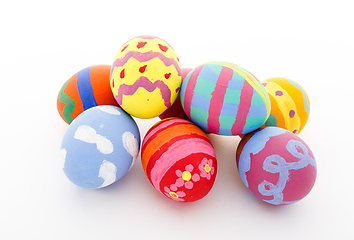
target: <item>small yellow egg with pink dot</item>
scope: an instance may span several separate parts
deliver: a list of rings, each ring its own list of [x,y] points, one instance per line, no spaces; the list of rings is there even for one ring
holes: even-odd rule
[[[303,87],[302,87],[296,82],[292,80],[284,78],[271,78],[266,80],[262,81],[262,83],[266,90],[270,98],[271,106],[271,110],[270,115],[264,125],[267,127],[270,126],[279,127],[285,129],[294,133],[299,134],[302,130],[307,122],[310,112],[310,104],[308,96]]]

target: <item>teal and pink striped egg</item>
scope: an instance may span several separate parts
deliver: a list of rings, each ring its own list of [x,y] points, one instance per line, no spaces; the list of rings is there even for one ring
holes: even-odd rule
[[[187,75],[182,84],[180,94],[182,106],[186,114],[194,123],[208,132],[223,135],[238,135],[248,133],[257,129],[265,123],[270,113],[270,99],[264,87],[254,75],[242,68],[234,64],[225,62],[210,62],[202,65],[195,68]]]

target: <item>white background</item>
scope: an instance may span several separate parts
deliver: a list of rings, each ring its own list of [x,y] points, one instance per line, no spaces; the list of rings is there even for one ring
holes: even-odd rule
[[[353,142],[354,18],[352,1],[311,1],[247,1],[132,1],[3,1],[0,5],[0,102],[1,106],[0,157],[0,239],[153,239],[248,239],[354,239],[353,175],[354,159],[352,154]],[[273,77],[285,77],[296,81],[304,87],[310,97],[311,111],[308,123],[299,136],[309,145],[315,156],[318,167],[317,180],[311,193],[300,202],[287,206],[272,206],[254,197],[243,184],[236,169],[235,153],[239,138],[210,135],[218,156],[218,174],[213,189],[204,199],[194,203],[177,203],[163,196],[154,189],[145,176],[139,159],[128,174],[111,186],[100,190],[86,190],[75,186],[66,178],[61,168],[59,153],[62,138],[68,126],[60,117],[56,108],[57,95],[64,82],[79,70],[95,64],[112,64],[114,56],[122,44],[133,37],[144,34],[155,35],[167,41],[177,51],[183,67],[193,67],[209,61],[227,61],[237,64],[251,72],[261,81]],[[144,120],[137,119],[142,138],[157,119]]]

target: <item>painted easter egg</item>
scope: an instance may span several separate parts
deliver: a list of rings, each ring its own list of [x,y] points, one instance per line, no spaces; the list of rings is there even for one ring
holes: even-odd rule
[[[76,73],[69,79],[65,82],[60,91],[57,98],[57,108],[60,115],[65,122],[69,124],[82,112],[92,107],[100,105],[108,105],[119,106],[115,100],[111,91],[109,80],[111,65],[96,65],[94,66],[88,67]]]
[[[120,108],[114,106],[104,105],[90,108],[82,113],[71,123],[64,136],[61,147],[61,153],[63,161],[63,170],[69,180],[78,186],[85,188],[95,189],[105,187],[113,183],[125,175],[130,169],[138,156],[140,147],[140,135],[138,127],[132,117]]]
[[[308,96],[304,89],[296,82],[292,80],[284,78],[271,78],[266,80],[262,81],[262,83],[269,95],[271,103],[271,110],[270,115],[268,119],[265,123],[265,126],[275,126],[283,128],[288,130],[298,135],[304,127],[309,117],[310,109],[310,104]]]
[[[159,117],[162,120],[168,118],[175,117],[182,118],[188,120],[189,120],[184,111],[180,100],[180,95],[178,94],[177,98],[173,104],[172,105],[172,106],[165,110]],[[182,68],[182,84],[184,79],[187,75],[192,69],[190,68]]]
[[[193,202],[203,198],[209,193],[214,183],[217,172],[217,163],[215,151],[210,140],[203,131],[189,121],[177,118],[170,118],[161,121],[154,125],[147,133],[143,141],[142,146],[141,156],[143,168],[148,178],[152,184],[160,193],[173,200],[181,202]]]
[[[182,84],[180,94],[182,106],[187,116],[197,125],[207,131],[212,133],[224,135],[238,135],[250,132],[258,128],[264,124],[268,117],[270,112],[270,102],[268,94],[262,85],[251,73],[236,65],[224,62],[210,62],[199,66],[195,68],[187,75]]]
[[[111,70],[110,81],[113,94],[116,100],[125,111],[134,116],[140,118],[152,118],[161,114],[174,103],[178,95],[181,83],[182,73],[180,63],[176,53],[170,45],[160,38],[151,36],[140,36],[132,39],[123,45],[116,55]]]
[[[236,160],[240,176],[247,188],[256,196],[264,201],[274,205],[285,205],[294,203],[304,198],[313,188],[316,178],[317,171],[316,162],[313,154],[305,142],[292,132],[278,127],[266,127],[246,135],[239,144],[237,151]]]

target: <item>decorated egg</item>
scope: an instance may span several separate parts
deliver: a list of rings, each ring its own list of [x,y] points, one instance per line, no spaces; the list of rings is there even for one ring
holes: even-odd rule
[[[283,128],[288,130],[298,135],[304,127],[309,117],[310,109],[310,104],[308,96],[304,89],[295,81],[284,78],[272,78],[262,81],[262,83],[269,95],[271,103],[271,110],[270,115],[267,121],[265,122],[265,126],[275,126]]]
[[[110,78],[111,88],[114,96],[119,105],[127,112],[132,115],[139,118],[152,118],[156,117],[162,113],[174,103],[178,95],[181,83],[182,73],[179,60],[176,53],[170,45],[160,38],[151,36],[139,36],[130,40],[122,46],[116,55],[111,70]]]
[[[120,108],[114,106],[104,105],[90,108],[82,113],[71,123],[64,136],[61,147],[61,154],[63,162],[63,170],[69,180],[79,187],[94,189],[105,187],[113,183],[125,175],[132,166],[138,156],[140,147],[140,135],[139,130],[133,118]]]
[[[270,102],[269,97],[265,89],[262,85],[252,74],[240,67],[231,63],[221,62],[210,62],[199,66],[195,68],[187,75],[182,84],[180,94],[182,106],[187,116],[198,126],[211,133],[226,135],[238,135],[250,132],[258,128],[264,124],[268,117],[270,112]]]
[[[248,189],[256,196],[266,202],[275,205],[285,205],[294,203],[304,198],[312,189],[315,183],[317,171],[316,162],[313,154],[305,142],[292,132],[278,127],[267,127],[248,134],[241,140],[237,149],[236,161],[241,179]]]
[[[141,156],[143,168],[148,178],[152,184],[160,193],[173,200],[181,202],[194,202],[206,196],[213,186],[217,172],[217,163],[215,151],[210,140],[204,132],[188,120],[176,118],[170,118],[161,121],[154,125],[147,133],[143,141],[142,146]]]
[[[165,110],[159,117],[161,120],[164,119],[174,117],[183,118],[187,120],[189,120],[184,111],[182,107],[180,99],[180,95],[178,94],[177,98],[173,104],[172,105],[172,106]],[[190,68],[182,68],[182,83],[187,74],[193,69]]]
[[[119,106],[115,100],[111,91],[109,80],[111,65],[96,65],[94,66],[88,67],[78,72],[65,82],[60,91],[57,98],[57,108],[60,115],[65,122],[69,124],[82,112],[92,107],[100,105],[110,105]]]

